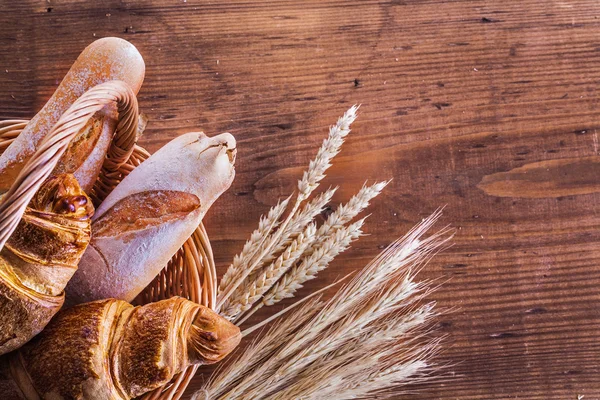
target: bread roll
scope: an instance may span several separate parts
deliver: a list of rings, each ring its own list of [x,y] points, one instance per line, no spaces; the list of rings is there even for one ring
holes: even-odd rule
[[[24,165],[34,153],[43,139],[65,111],[84,93],[91,88],[101,83],[112,80],[121,80],[130,85],[136,95],[144,78],[145,66],[141,55],[133,45],[125,40],[113,37],[108,37],[93,42],[82,52],[64,78],[53,95],[38,114],[29,122],[22,132],[0,157],[0,193],[7,191]],[[115,104],[111,104],[101,111],[95,114],[72,142],[54,170],[54,174],[73,173],[86,194],[90,192],[99,174],[117,124],[117,112]]]
[[[19,347],[40,332],[62,305],[64,301],[64,288],[76,269],[79,261],[90,239],[90,227],[93,208],[91,201],[81,189],[72,175],[58,175],[50,178],[43,184],[30,203],[16,229],[0,252],[0,335],[0,354],[6,353]]]
[[[7,357],[3,362],[4,377],[0,373],[0,388],[5,387],[8,393],[18,393],[27,400],[49,399],[129,400],[166,384],[178,373],[193,364],[211,364],[220,360],[228,354],[239,344],[241,337],[240,329],[209,309],[180,297],[176,297],[134,308],[124,301],[112,299],[87,303],[62,311],[55,317],[44,331],[23,348]],[[13,380],[12,389],[6,380]]]
[[[92,225],[92,240],[80,263],[79,268],[67,288],[67,303],[71,305],[106,298],[114,298],[131,301],[148,285],[195,230],[212,204],[230,185],[234,177],[235,140],[229,132],[209,138],[204,133],[188,133],[171,141],[131,172],[102,203],[96,212]]]

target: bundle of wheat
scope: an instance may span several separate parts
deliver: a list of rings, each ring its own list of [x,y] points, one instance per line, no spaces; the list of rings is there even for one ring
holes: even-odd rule
[[[440,209],[385,250],[361,271],[330,300],[321,301],[319,291],[244,331],[243,336],[247,335],[294,307],[300,308],[276,325],[249,347],[234,361],[214,373],[201,390],[195,394],[195,399],[335,399],[360,398],[396,394],[402,386],[428,378],[432,369],[431,356],[437,351],[439,339],[428,335],[435,312],[433,303],[423,303],[423,299],[432,289],[430,282],[415,282],[414,276],[430,258],[447,244],[453,234],[447,227],[423,240],[424,235],[441,216]],[[362,227],[366,218],[354,220],[385,187],[389,181],[366,185],[345,204],[341,205],[318,227],[316,218],[328,204],[336,190],[331,188],[311,198],[341,147],[359,108],[355,106],[347,111],[330,130],[317,155],[298,183],[298,192],[292,204],[292,195],[271,208],[227,270],[220,283],[216,311],[240,326],[261,307],[273,305],[285,298],[293,297],[306,281],[312,279],[362,235]]]

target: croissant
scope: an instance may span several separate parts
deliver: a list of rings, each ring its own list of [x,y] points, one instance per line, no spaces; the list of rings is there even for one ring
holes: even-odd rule
[[[93,208],[91,201],[82,190],[74,176],[70,174],[62,174],[48,178],[31,201],[16,229],[0,252],[0,335],[0,354],[4,354],[21,346],[42,330],[64,302],[64,288],[77,268],[78,263],[90,240],[90,227]]]
[[[180,297],[174,297],[166,300],[135,307],[122,300],[111,299],[82,304],[59,312],[42,333],[16,352],[4,357],[0,380],[0,390],[4,390],[5,398],[44,399],[75,399],[118,400],[134,398],[165,384],[191,364],[211,364],[220,360],[228,354],[239,344],[241,337],[240,329],[210,309]]]

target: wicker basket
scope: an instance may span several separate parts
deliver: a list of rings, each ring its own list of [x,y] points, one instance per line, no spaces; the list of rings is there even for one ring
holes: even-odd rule
[[[135,144],[138,134],[138,105],[134,94],[125,83],[118,81],[110,81],[92,88],[78,99],[65,113],[48,134],[37,151],[27,163],[0,204],[0,250],[14,230],[30,200],[42,183],[50,174],[71,140],[95,112],[112,102],[118,103],[119,123],[100,176],[93,189],[92,198],[101,202],[119,182],[143,161],[149,157],[149,153],[141,147]],[[202,223],[160,273],[136,299],[136,303],[141,304],[176,296],[181,296],[213,309],[216,301],[216,273],[211,246]],[[180,399],[198,367],[192,366],[175,376],[170,383],[144,395],[141,399],[148,400]],[[0,155],[27,125],[27,120],[0,121]]]

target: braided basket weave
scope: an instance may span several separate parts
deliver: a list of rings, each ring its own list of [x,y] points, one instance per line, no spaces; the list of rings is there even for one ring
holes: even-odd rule
[[[91,196],[95,202],[101,202],[114,188],[119,182],[151,154],[136,144],[138,133],[138,105],[134,92],[122,81],[110,81],[99,85],[91,89],[83,95],[64,113],[42,142],[36,152],[27,163],[0,204],[0,250],[13,232],[30,200],[51,173],[70,142],[90,118],[107,104],[115,102],[118,108],[119,122],[100,175],[93,189]],[[160,273],[135,300],[138,305],[175,296],[183,297],[213,309],[216,301],[216,273],[211,246],[204,225],[200,225]],[[166,385],[142,396],[142,400],[175,400],[180,398],[197,370],[197,366],[192,366],[176,376]],[[0,154],[7,148],[26,126],[27,120],[0,121]]]

